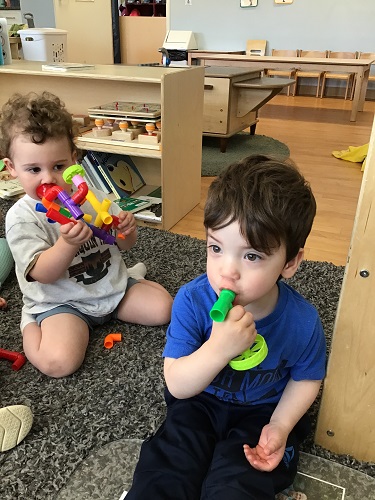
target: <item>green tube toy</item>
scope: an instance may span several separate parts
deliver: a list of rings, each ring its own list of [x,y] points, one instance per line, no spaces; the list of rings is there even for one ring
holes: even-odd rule
[[[265,340],[261,335],[257,334],[253,345],[241,354],[230,361],[229,364],[234,370],[239,370],[239,371],[251,369],[260,364],[266,357],[268,353],[268,347]],[[236,295],[234,292],[228,289],[223,289],[220,293],[219,297],[210,310],[210,318],[216,322],[223,322],[225,319],[228,313],[233,306],[232,304]]]
[[[232,291],[228,289],[223,289],[220,293],[219,297],[213,306],[210,312],[210,316],[213,321],[220,322],[224,321],[229,311],[232,307],[232,304],[235,298],[236,294]]]

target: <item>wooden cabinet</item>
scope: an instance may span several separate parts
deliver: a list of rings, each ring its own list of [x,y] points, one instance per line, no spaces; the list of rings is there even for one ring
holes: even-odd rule
[[[238,111],[239,101],[238,103],[239,95],[235,83],[246,81],[252,78],[257,78],[261,75],[259,71],[248,71],[241,68],[211,67],[205,67],[205,74],[204,111],[204,119],[203,130],[205,135],[216,135],[224,137],[229,137],[251,125],[257,123],[257,116],[255,111],[253,112],[251,106],[240,113]]]
[[[67,46],[67,57],[66,61],[73,62],[100,64],[111,64],[114,62],[113,41],[113,30],[111,4],[108,0],[91,2],[82,1],[54,0],[53,4],[56,23],[56,28],[68,31]]]
[[[121,143],[110,145],[101,143],[99,138],[95,143],[85,141],[84,137],[78,138],[77,143],[79,148],[130,155],[135,161],[147,184],[161,186],[163,211],[162,222],[151,226],[167,230],[173,226],[200,202],[201,175],[204,67],[181,68],[147,67],[116,65],[96,65],[93,69],[60,73],[43,71],[39,62],[25,61],[15,61],[12,65],[0,66],[0,106],[6,101],[12,92],[26,93],[31,89],[36,92],[47,90],[59,96],[66,104],[70,112],[80,114],[87,114],[88,108],[113,101],[132,101],[140,103],[159,103],[161,107],[161,119],[162,125],[161,148],[157,150],[131,147]]]
[[[166,0],[146,1],[148,0],[138,0],[134,1],[130,0],[125,0],[122,5],[126,16],[133,15],[131,11],[137,10],[140,16],[155,17],[166,17]]]
[[[225,152],[228,138],[250,126],[251,133],[254,134],[258,116],[258,110],[285,87],[294,84],[294,80],[283,78],[273,78],[261,77],[261,71],[242,68],[219,66],[205,66],[204,113],[203,134],[220,138],[220,151]]]
[[[136,64],[157,63],[161,63],[161,55],[158,49],[163,46],[164,41],[166,34],[166,17],[137,17],[121,16],[119,20],[120,36],[121,62],[124,64]]]

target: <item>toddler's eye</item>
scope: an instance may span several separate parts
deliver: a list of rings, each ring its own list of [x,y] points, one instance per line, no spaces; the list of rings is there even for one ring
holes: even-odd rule
[[[28,169],[28,171],[34,174],[36,174],[40,172],[40,168],[38,167],[32,167]]]
[[[208,248],[214,253],[220,253],[221,250],[219,246],[215,245],[209,245]]]
[[[248,253],[245,255],[245,259],[253,262],[257,260],[260,260],[261,258],[260,256],[254,253]]]
[[[66,165],[59,164],[55,165],[54,169],[58,171],[62,170],[66,167],[64,166]]]

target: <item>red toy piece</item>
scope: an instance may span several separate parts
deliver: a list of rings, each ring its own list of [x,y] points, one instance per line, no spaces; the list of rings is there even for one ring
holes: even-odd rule
[[[11,368],[16,371],[17,371],[24,365],[26,361],[26,357],[22,354],[17,352],[5,350],[0,348],[0,358],[6,359],[11,361],[13,362]]]

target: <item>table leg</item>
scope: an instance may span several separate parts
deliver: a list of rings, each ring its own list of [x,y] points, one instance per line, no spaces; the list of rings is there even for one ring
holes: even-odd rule
[[[367,87],[369,72],[369,68],[365,70],[362,68],[359,69],[362,70],[357,72],[355,83],[355,90],[353,99],[352,104],[352,108],[350,117],[350,121],[354,122],[356,119],[358,111],[363,111],[364,104]]]
[[[361,87],[361,92],[359,102],[359,111],[363,111],[366,94],[367,90],[368,82],[369,78],[370,68],[366,69],[363,74],[363,79]]]

